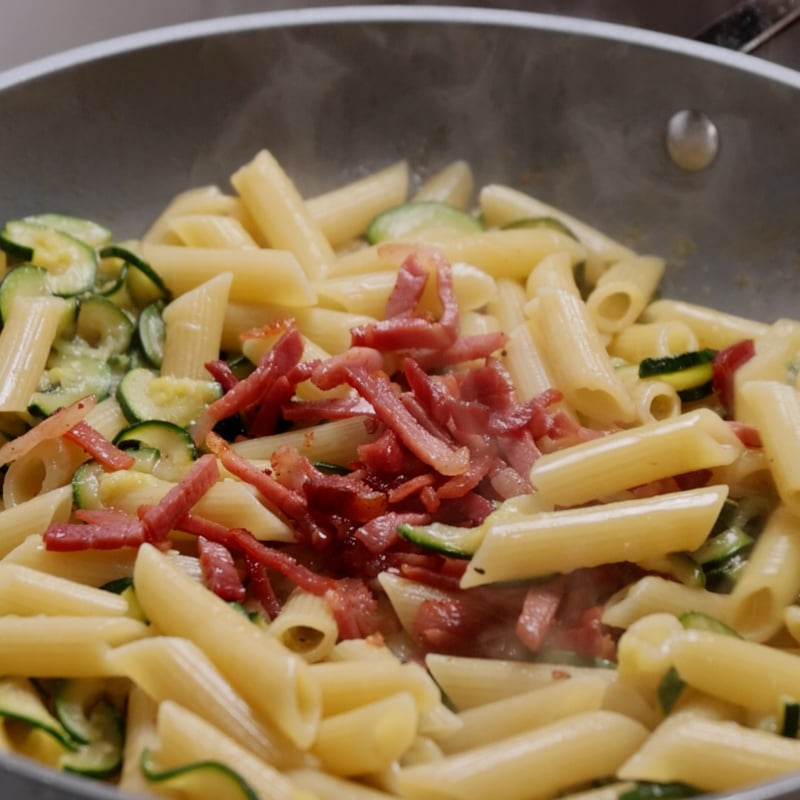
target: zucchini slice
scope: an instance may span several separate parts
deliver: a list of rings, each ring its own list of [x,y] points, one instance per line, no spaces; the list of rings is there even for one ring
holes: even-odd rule
[[[515,220],[503,226],[504,230],[524,228],[548,228],[564,234],[578,242],[578,238],[573,231],[556,217],[548,216],[538,216],[536,217],[526,217]]]
[[[670,667],[665,674],[659,683],[657,689],[657,694],[660,707],[665,715],[669,714],[686,686],[685,682],[674,667]]]
[[[143,308],[138,317],[136,325],[136,334],[143,353],[149,362],[156,368],[160,368],[163,360],[166,327],[162,314],[164,306],[163,300],[156,300]]]
[[[54,213],[43,213],[24,217],[23,221],[46,226],[67,234],[95,249],[105,246],[111,241],[112,237],[110,230],[91,220],[72,216]]]
[[[652,782],[640,781],[632,788],[626,791],[619,796],[618,800],[661,800],[696,797],[702,794],[701,790],[680,782]]]
[[[90,395],[95,395],[99,401],[108,396],[112,382],[112,371],[104,360],[87,356],[70,356],[57,353],[49,359],[47,368],[40,379],[39,388],[31,397],[28,408],[29,412],[37,416],[48,416],[59,409]]]
[[[712,534],[693,554],[694,560],[704,567],[717,564],[751,547],[755,540],[740,527],[730,527],[716,534]]]
[[[679,621],[685,629],[705,631],[741,638],[737,631],[722,621],[714,617],[698,611],[687,611],[678,616]]]
[[[483,527],[466,528],[438,523],[422,526],[417,526],[406,524],[398,525],[398,535],[422,548],[447,556],[464,559],[470,558],[476,551],[484,536],[485,532]]]
[[[129,349],[134,331],[134,323],[122,309],[107,298],[100,296],[91,296],[80,301],[77,319],[76,334],[93,349],[105,358],[124,353]]]
[[[670,356],[644,359],[639,363],[639,378],[657,378],[672,385],[676,390],[680,399],[685,402],[696,401],[713,393],[713,361],[717,351],[713,349],[708,348],[701,350],[687,352]]]
[[[60,767],[65,771],[93,778],[107,778],[117,773],[121,769],[124,738],[124,720],[120,711],[103,697],[91,708],[86,719],[86,730],[90,738],[86,743],[80,744],[76,751],[64,754],[60,760]]]
[[[20,677],[5,677],[0,679],[0,717],[21,721],[48,734],[58,741],[62,746],[69,750],[77,750],[77,744],[56,716],[50,713],[35,687],[28,679]]]
[[[148,420],[131,425],[117,434],[113,441],[115,445],[129,452],[136,453],[144,452],[155,453],[155,459],[150,469],[141,469],[166,480],[177,480],[197,457],[197,450],[191,437],[185,429],[165,420]]]
[[[225,764],[215,761],[200,761],[161,770],[154,764],[150,751],[146,749],[142,751],[140,762],[141,772],[148,781],[162,783],[176,788],[202,785],[205,795],[235,800],[259,800],[258,795],[242,776]]]
[[[790,697],[781,697],[777,728],[777,731],[781,736],[789,738],[797,738],[800,727],[800,703]]]
[[[188,429],[200,416],[208,405],[220,397],[223,391],[217,382],[167,376],[160,376],[152,370],[140,367],[131,370],[121,379],[117,392],[117,398],[126,417],[131,423],[153,420],[163,420]]]
[[[0,234],[0,247],[11,255],[46,270],[48,290],[55,295],[69,297],[90,291],[94,285],[97,269],[97,257],[94,249],[78,239],[52,227],[23,220],[13,220],[6,223]]]
[[[141,308],[157,300],[170,301],[171,293],[159,274],[145,261],[128,249],[118,245],[110,245],[101,249],[99,253],[101,259],[118,259],[122,261],[125,269],[126,284],[131,297],[136,305]]]
[[[366,231],[366,239],[371,245],[390,240],[415,239],[429,232],[435,233],[446,232],[456,234],[478,233],[484,229],[480,220],[468,213],[445,203],[437,201],[421,201],[408,203],[391,208],[377,215],[369,224]]]
[[[0,317],[5,323],[11,310],[18,297],[39,297],[50,296],[51,293],[48,286],[48,274],[46,270],[29,264],[25,264],[11,269],[0,282]]]

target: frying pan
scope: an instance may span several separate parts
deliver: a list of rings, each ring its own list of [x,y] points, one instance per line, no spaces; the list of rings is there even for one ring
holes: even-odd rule
[[[356,7],[266,13],[181,25],[82,48],[1,74],[0,220],[48,210],[94,218],[112,228],[118,238],[140,234],[172,195],[189,187],[215,183],[225,186],[231,172],[264,146],[272,150],[305,194],[313,195],[402,158],[410,160],[418,180],[457,157],[469,160],[479,182],[508,182],[566,210],[642,251],[665,255],[669,263],[664,293],[766,320],[796,315],[800,289],[800,162],[796,138],[800,125],[800,73],[710,45],[607,24],[511,11],[425,7]],[[16,800],[110,800],[116,792],[71,776],[60,775],[0,755],[0,796]],[[718,153],[704,169],[688,170],[675,163],[664,143],[669,120],[685,109],[706,115],[718,132]],[[791,778],[737,794],[741,800],[800,796],[800,778]]]

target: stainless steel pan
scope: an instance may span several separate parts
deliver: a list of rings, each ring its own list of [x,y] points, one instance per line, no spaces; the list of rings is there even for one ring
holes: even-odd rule
[[[800,291],[800,73],[709,45],[609,25],[513,12],[424,7],[352,8],[271,13],[189,24],[84,48],[0,75],[0,220],[40,211],[58,211],[98,218],[121,236],[139,234],[171,195],[193,185],[220,182],[261,147],[270,147],[309,195],[405,156],[424,175],[458,156],[474,164],[479,182],[506,182],[519,186],[644,250],[664,254],[671,260],[665,292],[764,319],[798,315]],[[9,800],[113,798],[114,792],[0,756],[0,796]],[[688,172],[673,161],[664,142],[669,121],[680,110],[702,111],[716,127],[720,149],[707,168]],[[743,800],[800,796],[800,777],[738,795]]]

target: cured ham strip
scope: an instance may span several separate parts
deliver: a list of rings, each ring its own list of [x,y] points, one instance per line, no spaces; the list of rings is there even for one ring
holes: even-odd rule
[[[437,290],[442,309],[438,322],[433,322],[425,315],[412,316],[404,313],[400,316],[391,316],[384,320],[353,328],[351,332],[353,346],[372,347],[382,351],[393,350],[411,350],[419,348],[433,350],[445,350],[455,343],[458,336],[459,309],[453,286],[452,268],[442,254],[430,256],[434,262],[437,281]],[[421,253],[411,253],[401,271],[429,271],[420,262]],[[390,296],[390,303],[397,308],[403,307],[404,303],[393,301]]]
[[[291,328],[265,353],[252,373],[246,378],[240,381],[217,400],[210,404],[193,429],[192,434],[197,443],[203,442],[206,436],[218,422],[251,407],[263,399],[272,383],[297,364],[303,353],[303,340],[296,328]]]
[[[422,264],[418,258],[406,258],[398,271],[396,281],[385,308],[385,317],[390,318],[411,315],[421,298],[429,277],[429,272]]]
[[[290,580],[294,585],[319,596],[335,586],[335,580],[316,573],[301,564],[289,554],[260,542],[247,531],[243,529],[229,529],[215,522],[193,515],[186,515],[177,526],[178,530],[207,538],[243,555],[245,560],[273,570]]]
[[[236,453],[225,440],[216,434],[210,432],[206,439],[207,446],[217,456],[224,467],[237,477],[255,487],[262,495],[267,502],[276,508],[285,516],[295,522],[297,531],[305,538],[319,544],[324,543],[329,536],[314,522],[310,514],[304,495],[287,488],[266,472],[258,468],[245,458]]]
[[[483,334],[477,334],[458,338],[450,346],[437,350],[424,350],[415,352],[414,356],[418,363],[426,369],[435,369],[487,358],[501,350],[508,340],[506,334],[500,331]]]
[[[340,385],[346,383],[346,370],[355,367],[361,367],[368,372],[376,372],[384,369],[384,356],[377,349],[366,347],[351,347],[344,353],[333,356],[318,364],[311,378],[315,386],[322,390],[327,390],[335,388]]]
[[[23,434],[5,443],[0,449],[0,466],[7,464],[27,454],[42,441],[59,438],[64,435],[79,422],[83,420],[90,410],[95,407],[97,400],[93,394],[57,411]]]
[[[412,416],[395,393],[389,380],[386,376],[372,375],[359,367],[346,372],[348,383],[373,406],[379,420],[394,431],[400,441],[423,462],[432,467],[441,474],[449,476],[461,474],[466,471],[469,465],[469,450],[464,447],[454,448],[448,443],[430,433]]]
[[[357,396],[292,402],[283,406],[282,411],[284,419],[291,421],[331,420],[348,418],[354,416],[376,417],[374,409],[364,398]]]
[[[213,361],[207,362],[204,366],[211,376],[222,387],[223,392],[227,392],[234,388],[239,381],[227,362],[221,359],[218,359]]]
[[[200,566],[205,585],[218,596],[224,600],[229,601],[242,602],[245,598],[245,588],[240,578],[230,551],[223,545],[200,536],[198,540],[198,550]]]
[[[525,597],[519,617],[516,624],[516,630],[518,638],[532,651],[537,651],[541,648],[556,622],[557,613],[563,597],[566,586],[566,582],[563,576],[557,576],[552,579],[529,589]]]
[[[325,594],[325,599],[334,616],[337,626],[340,639],[365,638],[378,632],[380,619],[376,600],[362,580],[355,578],[346,578],[339,581],[329,590]]]
[[[111,550],[126,547],[137,547],[145,541],[143,524],[137,519],[119,510],[104,509],[81,509],[76,512],[77,523],[53,523],[44,531],[43,538],[46,549],[61,552],[72,552],[90,549],[101,550]]]
[[[717,352],[712,363],[712,385],[723,407],[729,416],[733,416],[734,392],[734,376],[737,369],[752,358],[755,354],[755,345],[753,339],[744,339]]]
[[[275,619],[282,609],[281,604],[267,575],[265,566],[251,556],[245,556],[245,562],[248,579],[248,586],[255,599],[262,607],[270,620]]]
[[[355,534],[356,538],[363,543],[371,553],[380,553],[384,552],[397,543],[400,539],[397,532],[398,526],[402,524],[423,525],[430,523],[430,517],[426,514],[389,512],[372,520],[358,528]]]
[[[84,420],[81,420],[64,434],[64,438],[76,444],[109,471],[130,469],[136,460],[129,454],[117,447],[107,438]]]
[[[207,454],[199,458],[175,486],[171,488],[156,505],[139,507],[138,515],[144,527],[146,541],[158,545],[168,541],[169,533],[182,518],[187,515],[200,498],[219,480],[219,470],[216,459],[213,455]]]

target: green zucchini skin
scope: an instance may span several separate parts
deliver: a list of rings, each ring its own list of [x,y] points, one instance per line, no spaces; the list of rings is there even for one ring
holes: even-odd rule
[[[369,224],[366,231],[366,239],[371,244],[377,244],[381,242],[415,237],[427,230],[448,230],[464,234],[479,232],[484,229],[479,219],[455,207],[439,201],[413,201],[389,209],[377,215]]]

